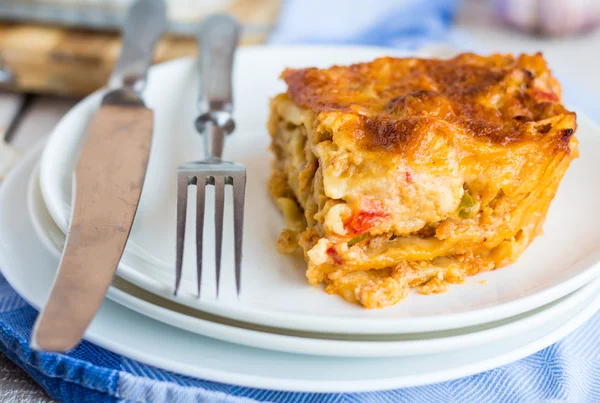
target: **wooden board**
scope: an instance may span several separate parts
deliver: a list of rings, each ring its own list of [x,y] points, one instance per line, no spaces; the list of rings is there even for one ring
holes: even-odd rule
[[[14,75],[15,79],[13,83],[1,86],[10,90],[78,96],[83,96],[105,85],[113,65],[120,51],[120,38],[118,33],[14,23],[0,24],[0,59]],[[226,10],[239,19],[247,29],[242,35],[242,45],[262,43],[266,40],[270,29],[274,24],[279,11],[279,0],[237,0]],[[166,35],[158,44],[155,54],[155,62],[160,62],[183,56],[193,56],[197,54],[196,40],[192,37]]]

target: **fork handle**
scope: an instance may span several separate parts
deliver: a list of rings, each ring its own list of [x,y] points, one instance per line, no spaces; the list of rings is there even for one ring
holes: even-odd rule
[[[234,130],[235,126],[232,116],[233,107],[232,90],[232,75],[234,55],[239,41],[240,31],[240,25],[231,16],[224,14],[216,14],[208,17],[201,25],[197,37],[200,50],[200,74],[199,109],[200,115],[196,121],[196,129],[205,136],[205,148],[206,158],[220,159],[222,155],[225,135],[230,133]]]

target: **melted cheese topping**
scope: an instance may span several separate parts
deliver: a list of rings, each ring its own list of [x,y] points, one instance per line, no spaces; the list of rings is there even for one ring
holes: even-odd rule
[[[336,66],[329,69],[286,70],[283,75],[290,88],[272,100],[269,129],[276,158],[269,190],[291,224],[279,239],[280,251],[293,251],[297,245],[303,248],[308,265],[307,276],[311,284],[326,283],[326,290],[370,308],[388,306],[402,299],[413,286],[425,293],[443,292],[448,281],[513,263],[539,233],[552,198],[571,160],[577,155],[575,114],[560,106],[560,89],[540,55],[519,57],[463,55],[449,61],[385,58],[354,66]]]

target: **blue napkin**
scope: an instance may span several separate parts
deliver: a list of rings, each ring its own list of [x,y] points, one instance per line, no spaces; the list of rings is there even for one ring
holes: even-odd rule
[[[308,402],[535,402],[553,400],[577,402],[600,401],[600,313],[569,337],[538,353],[512,364],[474,376],[434,385],[371,393],[339,394],[315,394],[280,392],[233,386],[178,375],[131,360],[86,342],[67,355],[32,351],[28,342],[37,311],[20,298],[0,275],[0,350],[26,371],[56,400],[68,402],[108,402],[117,401],[140,402],[217,402],[238,403],[260,401],[287,402],[297,401]],[[458,3],[454,0],[356,0],[291,0],[285,2],[279,23],[272,37],[273,43],[326,43],[376,45],[412,48],[428,43],[452,38],[449,28]],[[582,106],[593,116],[600,117],[600,106],[591,101]],[[580,99],[581,89],[569,86],[565,91],[565,98]]]
[[[414,48],[425,43],[445,39],[459,2],[455,0],[354,0],[296,0],[286,2],[280,16],[275,30],[271,36],[270,42],[290,44],[294,43],[313,44],[317,43],[389,46],[408,48]]]
[[[393,403],[472,402],[539,402],[543,401],[600,402],[600,394],[600,312],[582,327],[560,342],[520,361],[477,375],[434,385],[379,392],[343,394],[313,394],[271,391],[227,385],[188,377],[157,369],[113,353],[86,341],[67,355],[32,351],[28,342],[37,311],[27,304],[0,275],[0,350],[27,372],[56,400],[68,402],[211,402],[226,403],[267,402],[339,403],[344,402]]]

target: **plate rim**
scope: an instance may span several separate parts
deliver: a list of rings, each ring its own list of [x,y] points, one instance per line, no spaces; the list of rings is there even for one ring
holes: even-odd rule
[[[151,358],[130,350],[126,347],[120,347],[107,340],[97,339],[90,335],[89,340],[100,346],[127,357],[161,368],[185,375],[225,383],[231,383],[247,387],[296,392],[330,393],[363,392],[370,392],[390,390],[400,388],[423,386],[462,378],[497,368],[509,364],[536,353],[559,341],[576,330],[595,314],[600,306],[600,296],[596,296],[583,310],[578,312],[568,321],[559,325],[552,331],[530,343],[514,349],[508,352],[489,359],[469,364],[459,368],[442,370],[437,373],[425,375],[418,375],[414,377],[406,377],[401,381],[397,378],[385,378],[378,380],[366,380],[371,385],[364,385],[356,380],[348,381],[336,381],[333,388],[330,381],[311,381],[309,386],[307,380],[293,380],[289,379],[277,380],[282,383],[274,387],[270,378],[254,376],[230,376],[225,380],[219,376],[226,375],[222,370],[214,374],[203,374],[194,367],[181,371],[180,363],[171,359],[167,365],[164,359],[158,358]],[[399,359],[407,357],[396,357]]]

